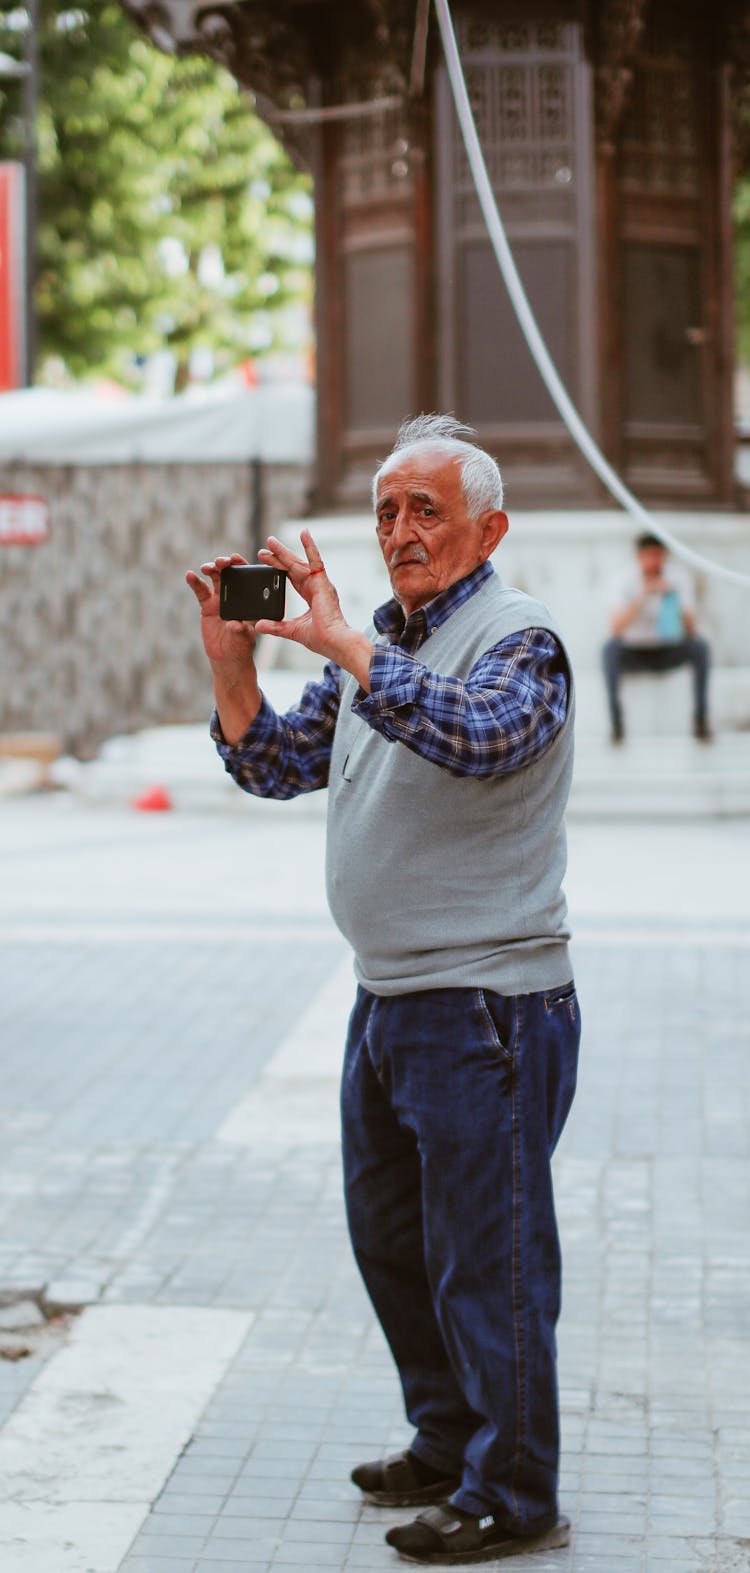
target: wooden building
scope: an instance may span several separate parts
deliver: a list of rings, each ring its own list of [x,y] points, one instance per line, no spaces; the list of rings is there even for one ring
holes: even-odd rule
[[[641,498],[665,504],[726,505],[733,499],[733,358],[730,203],[734,121],[740,120],[748,47],[746,6],[733,0],[453,0],[454,24],[479,135],[519,269],[558,370],[606,455]],[[500,459],[514,506],[601,502],[602,493],[564,429],[524,343],[491,250],[458,131],[435,17],[414,0],[124,0],[157,42],[209,51],[255,92],[259,111],[314,176],[317,221],[318,505],[329,510],[363,503],[373,469],[404,413],[448,408],[477,427],[481,440]]]

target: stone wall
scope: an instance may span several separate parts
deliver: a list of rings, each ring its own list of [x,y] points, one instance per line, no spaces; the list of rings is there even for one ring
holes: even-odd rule
[[[254,556],[251,535],[254,483],[249,464],[149,465],[70,467],[0,466],[0,492],[42,494],[48,501],[51,517],[50,541],[36,547],[0,547],[0,732],[47,731],[59,734],[64,748],[85,758],[109,735],[150,725],[203,719],[211,701],[210,680],[199,636],[194,599],[184,583],[185,570],[226,549]],[[306,466],[264,465],[261,471],[263,533],[306,511],[309,476]]]

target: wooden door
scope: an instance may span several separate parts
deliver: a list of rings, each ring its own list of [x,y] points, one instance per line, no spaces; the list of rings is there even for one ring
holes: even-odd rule
[[[515,12],[467,13],[457,19],[457,38],[479,137],[518,269],[557,369],[584,416],[596,430],[595,383],[596,325],[594,318],[592,203],[593,179],[590,71],[583,54],[582,24],[574,20],[533,19],[533,6]],[[593,494],[593,483],[551,401],[520,330],[486,232],[453,106],[445,69],[437,78],[438,149],[435,206],[438,226],[440,403],[477,427],[482,442],[498,456],[514,502],[565,500]]]
[[[317,236],[316,296],[318,340],[318,505],[336,507],[369,503],[370,481],[377,463],[390,450],[399,422],[430,403],[425,374],[429,357],[424,353],[426,312],[425,133],[419,114],[393,108],[325,128],[316,180]]]
[[[620,458],[629,485],[646,496],[700,501],[731,495],[731,358],[728,317],[730,257],[720,257],[723,138],[718,93],[720,74],[712,62],[711,22],[704,9],[663,1],[650,9],[618,140],[615,176],[619,217],[619,321],[621,352]]]

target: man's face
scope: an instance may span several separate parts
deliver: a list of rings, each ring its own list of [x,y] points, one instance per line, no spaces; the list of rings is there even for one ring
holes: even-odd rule
[[[394,595],[408,616],[485,561],[509,527],[505,513],[492,510],[473,520],[468,516],[462,488],[460,461],[440,451],[417,448],[378,480],[376,508],[377,532]]]
[[[664,548],[658,545],[642,546],[638,551],[638,559],[643,577],[647,580],[660,580],[663,574],[667,554]]]

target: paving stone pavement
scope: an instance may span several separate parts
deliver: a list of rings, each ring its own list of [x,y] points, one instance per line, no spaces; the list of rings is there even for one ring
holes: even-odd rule
[[[343,1217],[331,1047],[313,1047],[308,1068],[289,1056],[290,1037],[320,1010],[337,1035],[351,989],[345,951],[322,905],[322,827],[314,821],[187,815],[148,816],[79,808],[62,796],[5,803],[0,824],[2,960],[0,1290],[43,1289],[54,1303],[229,1308],[253,1313],[249,1330],[121,1565],[121,1573],[233,1573],[283,1568],[384,1570],[401,1566],[382,1534],[405,1514],[363,1507],[347,1476],[354,1462],[401,1446],[408,1438],[392,1366],[351,1260]],[[584,1030],[579,1094],[555,1164],[566,1279],[559,1351],[563,1423],[561,1502],[576,1526],[570,1549],[532,1558],[535,1573],[721,1573],[750,1568],[750,1240],[750,898],[739,877],[750,867],[750,824],[573,828],[569,882]],[[14,1412],[41,1369],[35,1359],[0,1366],[0,1424]],[[312,1111],[288,1141],[283,1124],[284,1089]],[[246,1140],[240,1114],[249,1096],[256,1112]]]

